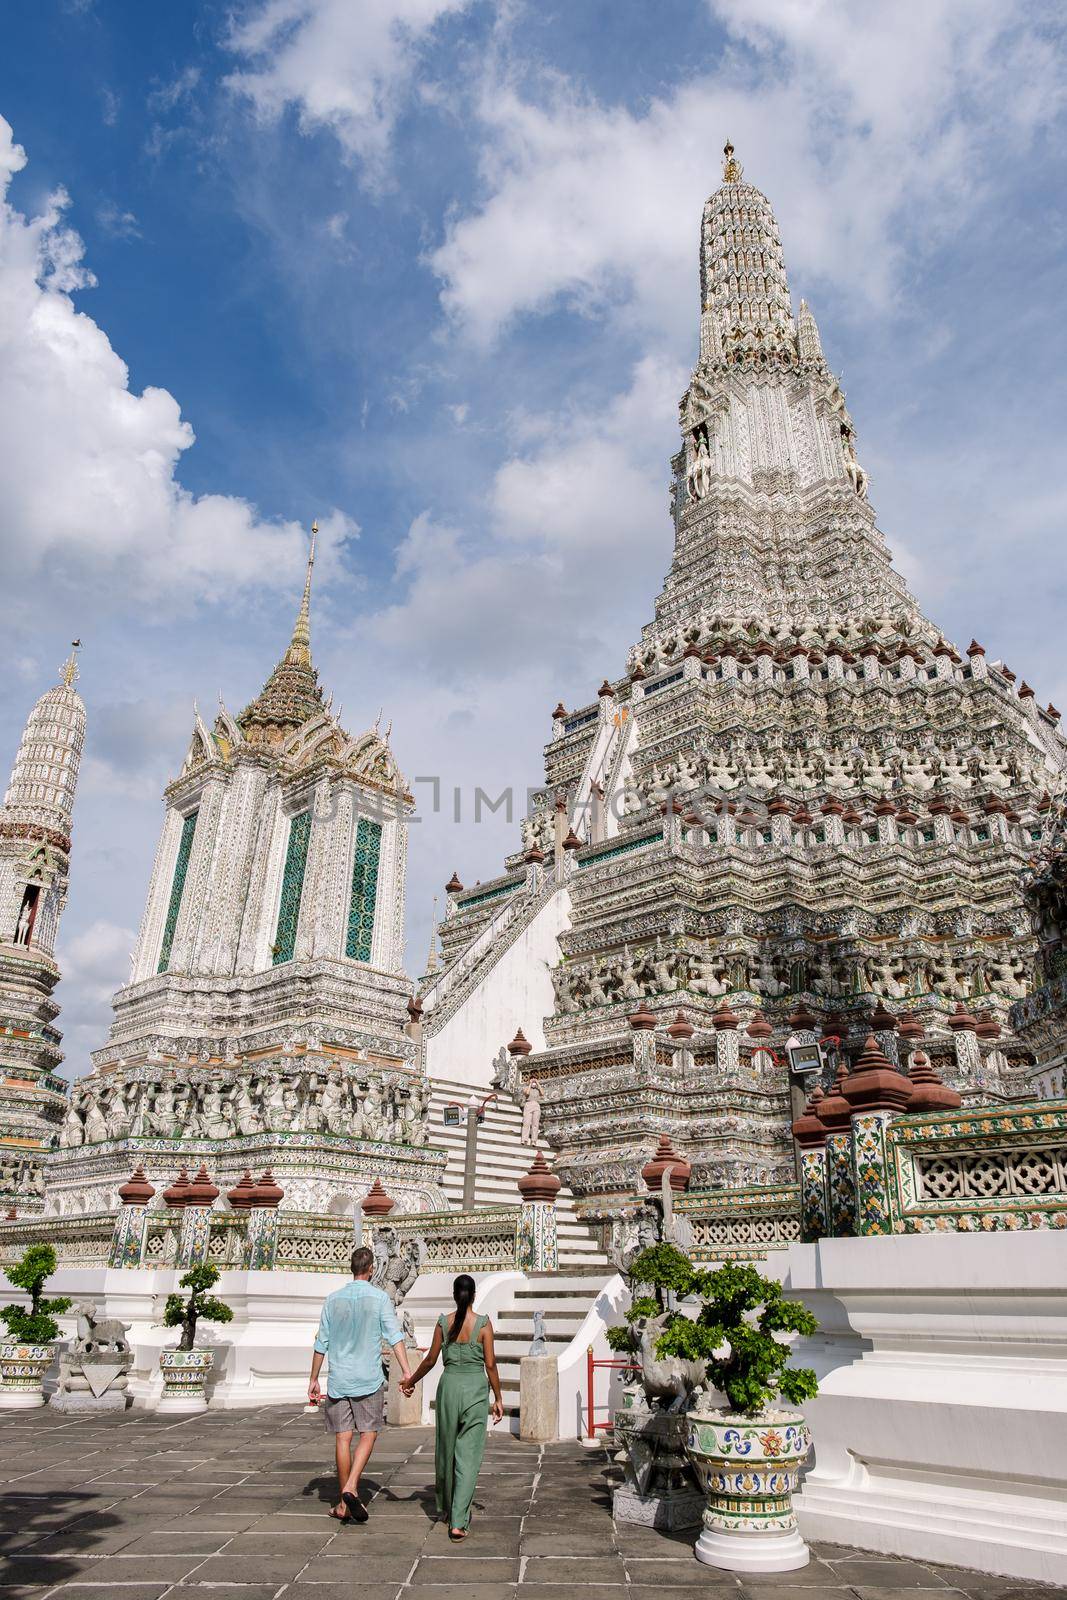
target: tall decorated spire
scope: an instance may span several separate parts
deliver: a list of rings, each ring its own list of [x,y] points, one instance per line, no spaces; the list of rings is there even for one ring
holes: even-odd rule
[[[771,204],[759,189],[743,181],[742,169],[728,140],[724,148],[723,183],[705,203],[702,221],[700,271],[702,314],[702,355],[706,361],[718,357],[732,363],[745,354],[767,363],[792,365],[796,358],[794,325],[780,237]]]
[[[323,696],[317,672],[312,663],[310,643],[310,595],[318,525],[313,523],[303,593],[289,645],[258,696],[239,716],[238,723],[249,744],[270,748],[280,745],[290,733],[323,710]]]
[[[38,699],[27,719],[0,814],[0,988],[4,1024],[0,1041],[0,1204],[28,1212],[41,1209],[40,1155],[53,1144],[64,1108],[63,1084],[55,1075],[63,1058],[56,1021],[58,1008],[51,996],[60,974],[53,955],[59,924],[67,896],[74,799],[85,734],[85,707],[75,687],[78,672],[76,640],[55,684]]]
[[[60,681],[41,696],[26,721],[4,802],[0,828],[7,838],[17,833],[23,837],[51,835],[53,842],[68,850],[75,792],[85,734],[85,707],[74,686],[78,676],[77,654],[81,641],[74,641],[71,653],[60,669]]]

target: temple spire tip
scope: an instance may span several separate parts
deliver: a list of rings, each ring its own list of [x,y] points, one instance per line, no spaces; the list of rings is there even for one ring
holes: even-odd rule
[[[734,147],[728,138],[723,148],[724,161],[723,166],[723,181],[727,183],[735,183],[741,180],[743,170],[739,162],[735,159]]]

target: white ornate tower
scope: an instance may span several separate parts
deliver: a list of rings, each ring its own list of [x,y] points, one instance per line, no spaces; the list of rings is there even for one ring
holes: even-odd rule
[[[424,1156],[424,1095],[407,1029],[410,985],[403,972],[404,875],[411,796],[378,726],[354,738],[342,728],[323,695],[311,654],[309,617],[315,529],[292,639],[259,695],[235,718],[222,704],[211,728],[197,712],[184,767],[165,792],[166,811],[128,984],[117,991],[108,1043],[93,1055],[94,1073],[75,1084],[59,1143],[47,1171],[49,1208],[69,1211],[87,1203],[108,1207],[135,1159],[169,1181],[178,1160],[206,1159],[219,1180],[269,1160],[285,1189],[287,1206],[316,1210],[351,1203],[365,1169],[388,1180],[391,1194],[414,1210],[438,1203],[432,1183],[442,1158]]]
[[[595,1216],[633,1192],[658,1132],[668,1132],[703,1187],[788,1184],[794,1170],[786,1041],[811,1047],[819,1033],[847,1051],[874,1028],[888,1053],[902,1058],[917,1033],[944,1078],[970,1100],[1025,1094],[1029,1046],[1012,1031],[1011,1007],[1033,987],[1037,949],[1022,891],[1025,872],[1067,768],[1058,712],[973,641],[964,654],[944,639],[893,568],[856,452],[854,426],[806,303],[794,317],[777,225],[767,197],[746,181],[728,144],[722,184],[705,204],[701,221],[699,358],[679,409],[681,448],[673,460],[674,559],[624,676],[602,683],[592,704],[554,711],[544,787],[504,873],[467,891],[450,882],[440,971],[422,986],[430,1071],[450,1076],[449,1039],[460,1037],[463,1012],[493,1017],[501,1043],[519,1026],[539,1045],[522,1069],[542,1079],[546,1136],[560,1155],[557,1170]],[[552,995],[531,1015],[534,984],[520,985],[506,951],[542,926],[557,931]]]
[[[26,723],[0,816],[0,1167],[0,1204],[23,1211],[39,1209],[41,1192],[39,1155],[53,1144],[62,1115],[66,1085],[55,1075],[63,1058],[55,1022],[59,1009],[51,997],[60,975],[54,953],[59,921],[67,897],[73,806],[85,731],[85,707],[75,688],[77,665],[73,651],[61,671],[61,681],[39,698]]]

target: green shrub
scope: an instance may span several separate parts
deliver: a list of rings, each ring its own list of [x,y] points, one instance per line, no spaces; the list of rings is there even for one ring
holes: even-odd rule
[[[781,1334],[812,1335],[817,1331],[817,1320],[801,1302],[784,1299],[781,1282],[766,1277],[750,1264],[728,1264],[711,1271],[689,1266],[689,1278],[673,1286],[682,1299],[698,1298],[704,1303],[695,1318],[675,1311],[657,1345],[657,1354],[706,1361],[709,1383],[725,1393],[732,1409],[747,1414],[759,1413],[780,1396],[793,1405],[814,1397],[819,1389],[813,1369],[790,1367],[789,1344],[776,1337]]]
[[[233,1313],[228,1304],[207,1292],[217,1283],[220,1273],[219,1268],[212,1263],[193,1266],[179,1281],[180,1287],[189,1291],[188,1295],[173,1293],[168,1296],[164,1309],[163,1324],[167,1327],[181,1327],[182,1333],[177,1349],[190,1352],[194,1347],[196,1328],[199,1320],[225,1323],[232,1320]]]
[[[6,1324],[9,1337],[20,1342],[42,1344],[55,1340],[60,1330],[55,1316],[68,1310],[72,1303],[70,1297],[43,1298],[44,1283],[56,1271],[57,1261],[54,1247],[48,1244],[29,1245],[20,1262],[4,1271],[8,1281],[29,1295],[31,1303],[29,1310],[20,1305],[10,1304],[0,1308],[0,1319]]]

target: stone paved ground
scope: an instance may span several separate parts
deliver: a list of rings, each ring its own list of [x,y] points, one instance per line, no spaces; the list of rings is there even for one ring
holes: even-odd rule
[[[577,1445],[532,1446],[507,1437],[489,1439],[470,1540],[453,1547],[433,1512],[432,1431],[423,1428],[386,1431],[372,1461],[370,1523],[341,1528],[326,1516],[333,1492],[332,1449],[320,1423],[290,1406],[169,1420],[138,1412],[106,1420],[70,1419],[45,1410],[0,1418],[0,1538],[3,1548],[0,1600],[62,1596],[64,1600],[479,1600],[650,1600],[661,1591],[671,1600],[730,1593],[742,1600],[783,1600],[783,1590],[803,1589],[807,1600],[918,1600],[916,1590],[937,1590],[938,1600],[1067,1600],[1066,1592],[830,1546],[818,1547],[811,1565],[799,1572],[742,1581],[698,1565],[692,1555],[692,1534],[670,1536],[611,1524],[609,1469],[602,1455],[587,1456]]]

